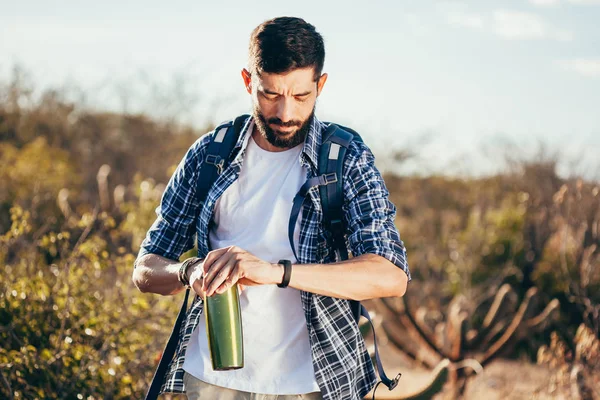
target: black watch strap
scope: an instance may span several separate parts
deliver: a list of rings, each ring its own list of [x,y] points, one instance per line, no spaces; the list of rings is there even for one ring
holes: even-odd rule
[[[291,277],[292,268],[292,264],[290,260],[280,260],[279,259],[278,264],[283,265],[284,269],[283,279],[281,283],[277,285],[278,287],[282,288],[286,288],[289,284]]]

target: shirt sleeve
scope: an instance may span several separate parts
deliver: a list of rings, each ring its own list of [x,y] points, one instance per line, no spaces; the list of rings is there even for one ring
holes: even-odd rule
[[[395,225],[396,208],[389,198],[389,192],[380,173],[375,166],[375,157],[364,143],[352,142],[345,159],[344,196],[344,213],[346,220],[348,245],[354,257],[364,254],[377,254],[387,259],[400,268],[407,274],[410,282],[411,278],[404,244]]]
[[[167,258],[178,261],[181,255],[194,246],[196,214],[198,206],[198,201],[196,197],[196,184],[200,166],[205,150],[206,135],[196,141],[188,150],[171,177],[163,193],[160,204],[156,209],[157,218],[149,229],[141,245],[137,258],[149,253],[155,254]]]

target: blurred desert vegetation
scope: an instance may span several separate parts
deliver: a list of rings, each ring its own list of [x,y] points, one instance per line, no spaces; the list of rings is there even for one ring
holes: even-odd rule
[[[64,399],[143,398],[182,299],[139,293],[130,280],[134,260],[142,240],[155,217],[155,210],[168,179],[189,146],[213,125],[209,115],[205,127],[195,128],[149,115],[98,111],[69,100],[60,89],[37,92],[18,70],[9,82],[0,82],[0,343],[0,399]],[[562,177],[557,174],[558,157],[544,155],[509,161],[503,173],[485,177],[399,176],[388,172],[384,177],[398,211],[397,224],[407,247],[413,278],[405,298],[368,302],[379,318],[378,330],[414,364],[433,369],[447,358],[451,365],[475,360],[483,366],[493,358],[508,358],[548,366],[553,371],[547,395],[600,399],[600,347],[600,183],[575,177]],[[472,370],[452,371],[446,390],[452,398],[463,394]],[[419,150],[398,149],[397,160]]]

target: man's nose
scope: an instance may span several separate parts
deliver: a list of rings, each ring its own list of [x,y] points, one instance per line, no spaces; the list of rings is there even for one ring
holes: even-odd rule
[[[292,100],[282,96],[278,104],[277,111],[277,117],[283,122],[287,122],[293,119],[294,106]]]

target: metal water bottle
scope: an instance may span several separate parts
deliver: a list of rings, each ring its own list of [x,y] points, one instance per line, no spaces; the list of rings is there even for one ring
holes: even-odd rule
[[[220,371],[238,369],[243,368],[243,339],[241,310],[239,300],[239,294],[237,284],[235,284],[225,292],[221,294],[214,294],[213,296],[204,298],[204,310],[206,321],[206,329],[209,347],[213,370]]]

